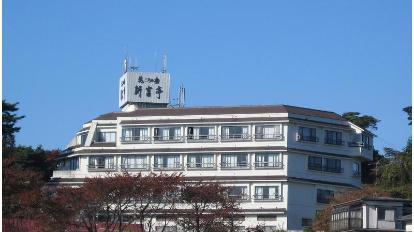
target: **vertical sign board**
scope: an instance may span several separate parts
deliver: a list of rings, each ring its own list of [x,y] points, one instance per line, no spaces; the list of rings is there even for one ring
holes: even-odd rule
[[[134,72],[127,72],[120,78],[119,101],[119,107],[121,107],[128,103],[152,103],[169,104],[170,77],[168,73]]]

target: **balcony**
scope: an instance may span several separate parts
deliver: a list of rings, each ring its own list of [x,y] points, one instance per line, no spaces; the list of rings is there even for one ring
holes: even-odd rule
[[[171,164],[154,164],[153,166],[154,170],[181,170],[183,169],[183,165],[180,163],[175,163]]]
[[[205,169],[214,169],[216,168],[216,164],[214,163],[187,163],[187,168],[188,170]]]
[[[180,135],[176,135],[178,136],[154,136],[153,138],[155,143],[170,143],[179,142],[183,142],[183,139],[184,137]]]
[[[125,143],[125,144],[129,143],[133,144],[131,143],[150,143],[151,141],[150,142],[150,137],[148,136],[133,136],[129,137],[121,137],[120,139],[121,143]]]
[[[249,169],[250,167],[250,165],[251,164],[242,162],[238,163],[232,163],[222,162],[221,164],[220,162],[221,169]]]
[[[93,172],[111,172],[116,171],[116,169],[115,165],[111,164],[109,165],[88,165],[88,171]]]
[[[149,170],[149,165],[147,164],[121,164],[121,170]]]
[[[254,200],[257,201],[282,201],[283,199],[283,197],[282,196],[277,194],[275,195],[268,195],[264,194],[260,195],[259,194],[255,194],[254,196]]]
[[[325,138],[325,144],[334,145],[344,145],[344,141],[343,140],[335,139],[331,139]]]
[[[271,169],[278,168],[276,169],[283,168],[283,163],[281,162],[255,162],[254,165],[256,169]]]
[[[281,134],[255,134],[254,136],[255,140],[268,141],[268,140],[273,141],[282,141],[284,140],[284,136]]]
[[[248,141],[252,139],[252,137],[251,135],[246,133],[247,134],[227,134],[221,135],[221,141],[225,142],[238,141]]]
[[[298,135],[297,137],[297,141],[312,142],[319,142],[319,138],[315,136],[308,136]]]
[[[197,135],[199,136],[191,135],[187,135],[187,142],[191,143],[204,142],[217,142],[217,135]]]
[[[343,173],[344,169],[342,168],[332,167],[317,165],[309,165],[308,163],[308,170],[319,171],[335,173]]]

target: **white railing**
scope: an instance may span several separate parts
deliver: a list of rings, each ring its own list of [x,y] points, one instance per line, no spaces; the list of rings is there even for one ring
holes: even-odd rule
[[[260,134],[255,134],[255,140],[271,140],[282,141],[284,138],[282,134],[264,134],[258,133]]]

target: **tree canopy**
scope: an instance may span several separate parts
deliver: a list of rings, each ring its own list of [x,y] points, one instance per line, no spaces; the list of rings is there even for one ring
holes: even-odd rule
[[[381,121],[376,118],[372,116],[368,115],[360,115],[360,113],[358,112],[346,112],[342,114],[342,117],[348,120],[358,126],[364,129],[371,129],[376,130],[377,128],[377,123],[379,123]]]
[[[2,135],[3,143],[2,141],[3,151],[3,155],[5,151],[5,149],[9,149],[14,147],[15,145],[15,133],[19,132],[21,128],[16,126],[16,123],[20,120],[26,116],[19,116],[14,112],[18,111],[18,106],[17,108],[18,103],[9,103],[4,100],[2,102]]]

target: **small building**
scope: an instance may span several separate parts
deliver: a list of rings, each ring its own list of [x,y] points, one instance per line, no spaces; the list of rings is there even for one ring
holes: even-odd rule
[[[410,200],[398,198],[382,197],[378,197],[374,198],[364,198],[335,205],[331,214],[330,231],[364,231],[368,230],[377,231],[405,231],[405,224],[402,219],[406,213],[411,212]]]

